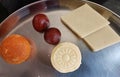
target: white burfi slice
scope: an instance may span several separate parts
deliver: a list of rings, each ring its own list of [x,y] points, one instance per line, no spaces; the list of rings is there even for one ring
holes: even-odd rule
[[[112,45],[116,43],[120,42],[120,38],[118,34],[109,26],[107,26],[91,34],[84,38],[85,42],[90,46],[93,51],[97,51]]]
[[[108,21],[102,16],[87,4],[84,4],[84,5],[76,9],[61,17],[61,19],[63,22],[65,24],[75,33],[81,38],[82,38],[100,29],[109,24],[109,21]]]

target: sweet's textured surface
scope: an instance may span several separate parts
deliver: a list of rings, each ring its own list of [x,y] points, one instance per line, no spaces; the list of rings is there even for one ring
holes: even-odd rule
[[[58,71],[62,73],[67,73],[72,72],[76,70],[80,67],[82,56],[81,58],[81,53],[79,49],[75,44],[69,42],[65,42],[63,43],[58,44],[54,49],[53,49],[51,57],[51,62],[54,68]]]

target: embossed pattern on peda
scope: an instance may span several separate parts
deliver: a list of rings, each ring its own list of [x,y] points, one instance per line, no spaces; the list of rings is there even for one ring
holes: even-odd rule
[[[65,43],[61,43],[56,46],[53,50],[51,56],[51,62],[54,68],[58,71],[62,73],[66,73],[74,71],[78,69],[81,63],[81,54],[79,49],[75,44],[67,42],[63,42]]]

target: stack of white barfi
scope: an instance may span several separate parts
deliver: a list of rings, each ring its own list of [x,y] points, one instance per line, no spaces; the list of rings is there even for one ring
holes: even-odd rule
[[[118,34],[111,28],[109,24],[111,23],[107,20],[101,15],[91,7],[87,4],[84,4],[84,5],[80,7],[65,15],[61,17],[62,21],[75,33],[87,43],[93,51],[97,51],[109,46],[110,46],[116,43],[120,42],[120,38]]]

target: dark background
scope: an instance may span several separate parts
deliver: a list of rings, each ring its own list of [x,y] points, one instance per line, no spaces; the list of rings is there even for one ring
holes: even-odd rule
[[[36,0],[0,0],[0,22],[2,22],[5,18],[16,10],[26,5],[35,1],[38,1]],[[115,12],[120,15],[120,0],[89,0],[97,3],[98,3],[114,11]]]

